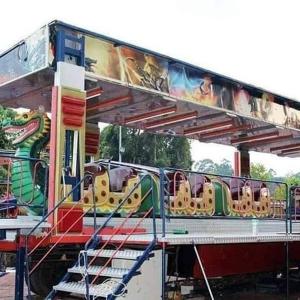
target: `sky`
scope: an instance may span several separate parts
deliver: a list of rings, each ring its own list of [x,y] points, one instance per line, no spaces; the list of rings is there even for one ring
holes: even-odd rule
[[[300,22],[299,14],[300,8],[300,1],[296,0],[160,0],[125,0],[65,1],[10,0],[1,2],[0,35],[1,39],[0,52],[4,51],[49,21],[56,19],[156,51],[260,87],[291,98],[300,100],[299,78],[300,62],[299,56],[300,50],[299,34]],[[201,143],[195,140],[192,144],[192,155],[194,160],[210,158],[218,162],[225,158],[233,161],[234,148]],[[281,158],[271,155],[251,153],[251,162],[260,162],[273,169],[280,175],[299,171],[300,159]]]

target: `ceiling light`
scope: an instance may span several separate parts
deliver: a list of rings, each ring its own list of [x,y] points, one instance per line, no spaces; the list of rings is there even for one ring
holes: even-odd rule
[[[224,121],[224,122],[212,124],[211,125],[194,127],[184,130],[184,135],[187,136],[200,133],[202,134],[205,133],[209,133],[214,131],[215,130],[225,129],[229,128],[233,126],[232,121]]]
[[[171,116],[167,118],[165,118],[147,123],[145,127],[146,129],[150,129],[164,126],[165,125],[173,124],[179,122],[188,120],[196,118],[198,115],[197,111],[193,111],[193,112],[186,113],[178,115]]]
[[[248,143],[253,142],[267,140],[271,139],[275,137],[279,137],[279,133],[277,132],[272,132],[274,133],[269,133],[260,135],[252,136],[242,137],[230,140],[233,145],[236,144]]]
[[[127,124],[135,123],[153,118],[162,116],[174,113],[177,111],[176,105],[172,107],[167,107],[162,109],[156,110],[149,112],[144,113],[130,117],[126,118],[125,119],[124,123]]]
[[[87,100],[93,98],[100,96],[103,92],[103,89],[98,87],[98,88],[91,89],[87,91],[86,96],[86,98]]]

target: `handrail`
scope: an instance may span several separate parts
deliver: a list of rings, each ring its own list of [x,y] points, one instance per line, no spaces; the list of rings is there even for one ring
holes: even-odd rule
[[[152,211],[153,209],[153,207],[149,209],[144,215],[137,223],[134,227],[129,233],[126,237],[120,244],[117,248],[113,253],[111,257],[109,258],[96,275],[93,279],[91,283],[91,284],[95,283],[95,282],[100,275],[103,271],[109,264],[119,251],[124,245],[130,237],[142,222]]]
[[[105,228],[112,218],[129,198],[132,194],[142,183],[146,178],[150,178],[151,185],[149,189],[141,200],[140,204],[149,196],[150,191],[151,193],[152,206],[137,223],[134,227],[120,244],[113,254],[103,267],[99,271],[94,278],[91,284],[93,284],[98,277],[99,277],[101,273],[110,262],[116,254],[126,242],[129,238],[134,232],[145,218],[152,212],[153,224],[153,239],[152,243],[156,241],[156,234],[155,213],[154,190],[154,183],[153,185],[154,180],[152,176],[147,172],[131,190],[127,195],[118,205],[114,210],[107,218],[103,224],[97,229],[86,243],[83,251],[85,256],[84,263],[85,270],[84,275],[84,279],[86,287],[86,298],[89,299],[89,285],[90,285],[88,272],[87,271],[88,266],[93,262],[91,262],[87,266],[87,251],[91,246],[91,242],[96,239],[100,231]],[[126,219],[122,223],[114,232],[110,237],[98,251],[98,253],[103,250],[106,245],[112,240],[113,236],[117,233],[130,217],[134,213],[129,213]]]
[[[168,173],[176,173],[181,172],[184,174],[188,175],[194,174],[211,177],[213,181],[213,179],[220,179],[225,178],[232,179],[236,179],[240,181],[251,182],[251,186],[256,182],[263,182],[267,184],[270,189],[270,185],[280,185],[286,192],[289,188],[286,182],[275,180],[260,180],[260,179],[237,176],[222,175],[206,172],[202,172],[173,168],[168,167],[160,169],[161,186],[163,185],[165,180],[163,178],[168,178]],[[288,213],[288,209],[286,209],[286,213],[279,218],[274,218],[274,216],[270,217],[269,214],[264,216],[259,216],[260,219],[267,219],[269,218],[275,220],[285,220],[287,224],[289,218]],[[248,219],[252,219],[258,216],[227,216],[224,210],[224,215],[228,218],[232,218],[239,219],[237,218]],[[208,216],[196,215],[195,218],[219,218],[222,216]],[[285,193],[285,202],[288,207],[289,201],[288,193]],[[167,216],[163,216],[163,212],[161,212],[162,218],[169,217],[175,218],[176,216],[169,213]],[[165,195],[168,193],[163,193],[165,189],[161,189],[162,194],[160,198],[163,200]],[[223,188],[221,191],[222,195],[222,199],[224,197],[223,192],[224,194]],[[170,203],[168,203],[168,209],[170,209]],[[161,207],[163,210],[163,203],[161,203]],[[276,201],[271,199],[271,207],[272,205],[272,201]],[[252,196],[252,201],[254,200]],[[180,217],[185,217],[181,215]],[[224,203],[223,204],[224,209]]]
[[[71,191],[58,202],[52,209],[48,212],[47,213],[26,235],[26,237],[29,237],[41,224],[45,222],[50,215],[53,214],[56,209],[68,198],[69,198],[72,193],[83,183],[85,179],[91,176],[91,175],[87,174],[89,175],[84,175],[84,177],[78,182],[74,186]]]
[[[143,176],[139,181],[131,190],[127,195],[110,214],[102,225],[97,229],[86,243],[84,249],[87,250],[90,245],[91,241],[95,239],[100,231],[104,228],[105,228],[112,218],[119,210],[123,205],[126,202],[136,189],[136,188],[140,186],[144,179],[148,177],[150,178],[152,183],[153,183],[152,180],[153,180],[150,174],[148,173],[144,175]]]
[[[12,166],[15,162],[19,164],[20,172],[22,175],[23,171],[23,162],[34,162],[32,178],[34,186],[37,176],[37,166],[40,165],[44,168],[43,172],[45,176],[44,177],[44,191],[43,196],[46,200],[46,194],[47,189],[46,188],[48,184],[48,171],[49,167],[46,161],[42,159],[24,156],[14,156],[16,155],[5,153],[7,152],[0,151],[0,157],[9,158],[9,160],[6,165],[7,165],[7,178],[12,178]],[[39,208],[42,209],[42,216],[44,216],[47,209],[46,204],[45,200],[41,205],[32,204],[33,199],[35,194],[35,190],[33,188],[32,192],[31,199],[26,202],[21,201],[22,197],[22,188],[23,190],[22,184],[18,187],[20,195],[14,195],[19,198],[21,203],[16,203],[15,206],[16,207]],[[7,181],[6,193],[9,194],[9,187],[12,183],[8,180]],[[21,184],[23,180],[23,175],[20,179]]]
[[[162,169],[168,171],[180,171],[186,173],[197,174],[201,174],[211,176],[217,176],[225,178],[243,179],[248,180],[256,181],[261,182],[261,181],[271,183],[275,183],[286,184],[285,182],[276,180],[263,180],[256,178],[247,177],[243,176],[237,176],[231,175],[233,176],[228,175],[218,174],[206,172],[196,171],[183,169],[179,169],[168,167],[162,168]]]
[[[26,160],[33,161],[40,161],[44,163],[45,165],[49,165],[48,164],[44,159],[29,157],[23,156],[17,156],[9,154],[4,153],[0,151],[0,157],[6,157],[14,159]]]
[[[96,205],[95,201],[94,182],[94,177],[90,174],[85,174],[83,178],[78,182],[76,184],[67,195],[60,200],[37,224],[25,235],[25,240],[26,262],[26,274],[27,278],[28,294],[31,300],[30,285],[30,279],[29,281],[30,276],[36,269],[40,265],[60,241],[87,213],[93,208],[94,210],[94,217],[95,215]],[[45,222],[48,217],[55,212],[55,210],[59,208],[80,185],[88,178],[92,180],[93,207],[91,207],[80,216],[60,237],[54,244],[31,270],[29,270],[29,257],[38,247],[44,240],[48,238],[52,231],[57,228],[57,227],[68,214],[79,204],[82,202],[79,201],[73,204],[71,208],[51,229],[28,254],[28,240],[31,235],[41,224]],[[95,224],[94,227],[95,229]]]

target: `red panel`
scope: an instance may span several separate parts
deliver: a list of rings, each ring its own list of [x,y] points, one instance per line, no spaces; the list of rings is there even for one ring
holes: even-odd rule
[[[0,252],[4,252],[8,251],[6,252],[16,251],[17,247],[17,245],[15,241],[1,240],[0,241]]]
[[[63,109],[63,113],[65,114],[69,114],[73,115],[80,116],[82,117],[84,114],[84,109],[80,107],[80,108],[69,106],[65,106],[64,104]]]
[[[64,125],[74,126],[77,127],[81,127],[83,123],[82,119],[81,118],[77,118],[73,117],[74,118],[68,117],[69,118],[65,117],[64,116],[63,121]]]
[[[65,215],[67,216],[59,223],[58,228],[58,232],[65,232],[73,225],[74,226],[67,232],[82,232],[83,228],[83,219],[82,217],[83,213],[83,209],[81,208],[73,208],[73,210],[69,212],[70,209],[66,207],[60,207],[62,208],[58,208],[58,220],[59,220]],[[72,224],[76,222],[75,226]]]
[[[229,275],[250,273],[274,271],[285,267],[285,248],[284,243],[261,243],[257,244],[246,244],[224,245],[210,245],[198,246],[198,251],[204,266],[205,271],[208,277],[225,276]],[[290,257],[292,263],[300,262],[300,243],[293,243],[290,247]],[[198,262],[195,262],[194,269],[194,276],[197,278],[202,278],[202,274]]]
[[[99,139],[100,135],[99,133],[94,133],[86,132],[86,138],[89,138],[97,140]]]
[[[80,99],[68,96],[62,96],[62,103],[64,104],[73,105],[77,105],[83,107],[85,106],[85,101],[82,100],[84,99]]]
[[[97,154],[98,150],[98,147],[86,146],[85,150],[86,152],[86,154],[95,154],[93,155]]]

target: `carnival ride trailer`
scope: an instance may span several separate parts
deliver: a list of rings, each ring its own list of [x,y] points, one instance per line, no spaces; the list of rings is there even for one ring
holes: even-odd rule
[[[6,107],[30,109],[11,119],[7,118],[1,123],[5,132],[14,137],[15,154],[1,153],[1,173],[4,177],[1,186],[0,250],[17,252],[16,299],[23,299],[23,283],[26,276],[29,291],[53,299],[59,293],[76,293],[87,298],[98,297],[114,299],[123,294],[129,299],[141,299],[155,289],[160,292],[155,298],[166,299],[170,285],[165,276],[203,278],[212,296],[208,279],[212,277],[285,270],[288,296],[289,268],[298,266],[299,262],[298,187],[291,189],[283,182],[250,179],[250,150],[291,157],[298,156],[300,149],[299,139],[300,115],[298,102],[172,58],[54,20],[0,56],[0,104]],[[235,176],[227,176],[167,168],[156,168],[99,159],[99,131],[97,125],[100,121],[144,130],[156,134],[188,137],[202,141],[236,146],[235,165]],[[139,289],[139,282],[146,282],[153,272],[157,272],[152,285],[145,284]]]

